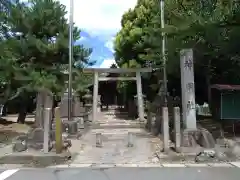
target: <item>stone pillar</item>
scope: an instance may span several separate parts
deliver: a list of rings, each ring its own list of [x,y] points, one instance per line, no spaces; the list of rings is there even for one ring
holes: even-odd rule
[[[53,116],[53,100],[54,102],[53,98],[54,98],[52,94],[50,93],[46,93],[44,101],[44,109],[48,108],[51,109],[50,117],[50,121],[49,124],[50,130],[52,130]]]
[[[103,146],[102,139],[102,133],[96,133],[96,147],[102,147]]]
[[[97,109],[97,112],[101,112],[101,95],[98,95]]]
[[[97,116],[97,112],[98,98],[98,82],[99,84],[98,77],[98,73],[96,70],[94,73],[94,82],[93,97],[93,114],[92,118],[93,116],[92,120],[95,121]]]
[[[162,110],[163,119],[162,120],[162,125],[163,141],[163,148],[164,152],[168,152],[169,150],[169,122],[168,111],[168,107],[163,107]]]
[[[196,130],[196,116],[195,101],[194,72],[193,53],[192,49],[185,49],[180,52],[180,56],[181,76],[181,80],[182,98],[183,118],[184,128],[187,130]]]
[[[55,116],[55,145],[56,153],[59,154],[62,152],[63,143],[62,140],[62,129],[63,129],[62,125],[62,121],[60,115],[60,109],[61,108],[57,107],[56,106],[54,114]]]
[[[138,106],[138,110],[139,120],[142,121],[144,120],[144,111],[143,102],[142,87],[141,75],[139,71],[137,72],[136,73],[137,92],[137,96]]]
[[[178,152],[180,152],[181,140],[181,129],[180,122],[181,124],[180,119],[180,108],[178,107],[174,107],[174,134],[175,146],[175,150]]]
[[[133,145],[133,133],[132,132],[128,132],[128,140],[127,147],[133,147],[134,143]]]
[[[49,151],[49,139],[50,141],[49,137],[50,127],[49,129],[50,125],[51,117],[52,109],[50,108],[45,108],[44,111],[44,143],[43,145],[44,153],[48,153]]]

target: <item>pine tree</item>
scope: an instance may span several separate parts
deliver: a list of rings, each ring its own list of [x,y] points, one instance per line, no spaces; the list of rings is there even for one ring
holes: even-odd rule
[[[66,11],[65,6],[54,0],[31,0],[27,3],[19,2],[15,2],[11,7],[9,16],[7,16],[7,22],[9,30],[11,33],[11,37],[5,40],[8,42],[7,48],[14,56],[14,62],[19,71],[13,73],[14,84],[17,86],[16,98],[20,99],[22,109],[20,109],[19,122],[24,122],[27,107],[25,102],[29,100],[29,94],[38,92],[40,91],[51,92],[55,95],[59,95],[64,91],[65,85],[65,76],[64,72],[68,66],[69,52],[68,48],[69,36],[69,27],[66,17],[65,19]],[[76,45],[73,50],[73,64],[89,63],[88,58],[91,53],[91,49],[84,48],[82,45]],[[80,30],[76,27],[74,27],[73,36],[75,41],[80,38]]]

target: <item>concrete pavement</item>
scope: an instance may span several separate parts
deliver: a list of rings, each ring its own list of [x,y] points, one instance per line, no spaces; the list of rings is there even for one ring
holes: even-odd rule
[[[82,164],[80,163],[89,164],[100,163],[100,164],[135,163],[143,162],[145,163],[158,162],[158,158],[154,155],[156,151],[155,148],[156,141],[159,141],[159,138],[153,137],[147,134],[144,130],[131,128],[125,129],[114,129],[113,130],[107,129],[102,129],[92,130],[78,140],[73,140],[71,149],[70,147],[70,152],[77,155],[72,159],[72,164]],[[134,134],[140,134],[138,135],[134,135],[134,143],[133,147],[127,147],[128,132],[132,132]],[[100,148],[96,146],[96,133],[101,133],[102,135],[103,146]]]
[[[239,180],[240,174],[239,168],[235,167],[227,168],[222,167],[210,168],[203,167],[181,168],[172,168],[166,167],[161,168],[153,167],[151,168],[64,168],[50,169],[46,168],[42,169],[19,169],[5,170],[7,171],[0,170],[0,180],[37,180],[47,179],[48,180],[81,180],[79,179],[88,180],[123,180],[121,179],[128,180],[136,179],[141,180],[162,180],[160,179],[167,180],[165,179],[177,180],[181,179],[188,180],[210,180],[214,179],[221,180]]]
[[[108,112],[103,112],[99,113],[98,119],[93,123],[93,127],[86,133],[76,140],[72,140],[72,147],[69,148],[69,150],[73,155],[70,164],[92,164],[96,163],[103,164],[121,164],[132,163],[130,164],[139,163],[157,163],[158,159],[156,156],[156,144],[160,144],[161,142],[159,138],[153,136],[144,129],[139,126],[139,122],[135,120],[130,120],[123,119],[117,116],[115,111],[112,112],[114,114],[108,114],[112,111]],[[101,134],[102,147],[96,147],[96,134]],[[132,133],[133,147],[128,147],[128,133]]]

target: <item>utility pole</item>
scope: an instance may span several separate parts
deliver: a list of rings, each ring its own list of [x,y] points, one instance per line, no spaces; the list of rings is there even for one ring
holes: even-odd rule
[[[73,0],[70,0],[70,4],[69,17],[69,67],[68,74],[69,72],[68,89],[68,120],[72,120],[72,67],[73,51]]]
[[[164,11],[164,0],[160,0],[160,4],[161,18],[161,24],[162,34],[161,32],[162,38],[162,50],[163,66],[163,78],[164,94],[164,104],[166,108],[167,106],[167,98],[168,94],[167,85],[167,78],[166,61],[166,37],[165,33],[163,29],[165,28]]]

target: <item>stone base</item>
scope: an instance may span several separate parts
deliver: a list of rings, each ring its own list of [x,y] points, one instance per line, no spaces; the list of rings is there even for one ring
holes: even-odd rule
[[[67,151],[63,151],[61,154],[57,154],[54,152],[45,153],[37,151],[32,151],[30,152],[26,152],[14,153],[0,157],[0,164],[24,164],[27,166],[32,167],[30,166],[37,167],[44,167],[49,166],[54,164],[54,165],[58,164],[62,164],[71,159],[71,153]]]
[[[199,134],[200,136],[200,131],[198,130],[184,130],[181,134],[181,147],[197,147],[198,145],[196,139],[197,141]]]
[[[74,120],[72,121],[66,121],[64,122],[64,126],[67,127],[67,133],[71,134],[69,135],[77,134],[78,132],[78,120]]]
[[[43,139],[44,133],[43,129],[39,128],[37,128],[33,130],[27,135],[21,135],[16,138],[13,143],[13,147],[12,148],[13,152],[23,152],[27,150],[29,150],[42,151],[44,142]],[[54,151],[55,149],[55,133],[54,131],[50,131],[49,134],[49,151]],[[71,145],[71,141],[63,137],[63,149],[66,149],[70,147]]]
[[[204,148],[214,148],[216,143],[211,133],[205,129],[203,128],[199,128],[196,130],[184,130],[181,134],[181,147],[196,147],[200,146]]]

